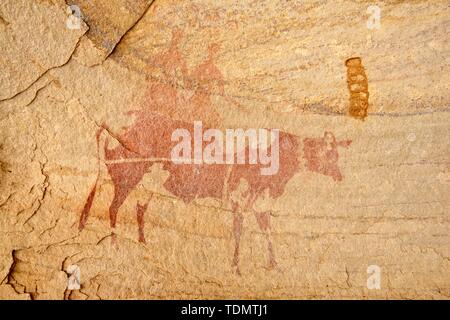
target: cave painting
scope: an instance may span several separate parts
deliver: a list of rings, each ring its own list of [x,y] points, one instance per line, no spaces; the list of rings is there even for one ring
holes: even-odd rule
[[[171,152],[177,142],[172,141],[172,134],[175,130],[184,129],[194,137],[195,121],[202,121],[206,130],[221,120],[210,99],[211,94],[224,95],[223,78],[214,61],[220,47],[213,44],[208,47],[207,59],[191,72],[189,71],[179,50],[181,35],[180,31],[174,31],[169,49],[151,60],[153,64],[160,68],[161,78],[158,82],[150,79],[145,103],[137,110],[126,114],[134,117],[134,123],[122,133],[114,136],[108,135],[111,131],[104,123],[96,133],[98,167],[97,178],[85,203],[79,222],[80,232],[86,225],[90,210],[94,201],[102,165],[104,163],[114,186],[114,195],[109,208],[109,217],[112,237],[114,242],[119,209],[130,194],[155,164],[160,164],[169,175],[162,185],[169,193],[187,203],[203,198],[218,199],[225,213],[230,212],[233,216],[234,251],[232,261],[232,265],[236,273],[240,274],[239,263],[240,241],[243,230],[244,212],[253,213],[260,230],[267,236],[268,268],[275,268],[277,264],[271,237],[270,208],[263,210],[254,209],[257,199],[275,199],[283,195],[286,185],[299,172],[301,164],[301,139],[297,136],[280,130],[278,141],[278,169],[275,174],[269,175],[260,174],[265,164],[235,163],[208,164],[195,162],[178,164],[171,161]],[[304,139],[304,148],[309,170],[331,176],[337,181],[343,180],[337,164],[337,147],[346,143],[336,141],[331,133],[326,133],[323,139]],[[144,223],[144,215],[146,211],[151,212],[151,195],[145,203],[137,201],[135,207],[139,241],[145,244]],[[111,139],[119,142],[118,146],[111,146]],[[247,155],[251,152],[249,143],[245,151]],[[186,95],[186,88],[191,91],[193,95]],[[271,144],[267,152],[273,152]]]
[[[187,203],[199,198],[212,198],[217,199],[223,203],[223,207],[230,208],[233,213],[233,232],[235,239],[235,248],[233,264],[239,274],[239,257],[240,239],[243,222],[243,212],[253,212],[261,230],[266,234],[269,257],[269,266],[276,266],[272,242],[270,235],[270,210],[258,212],[253,208],[256,200],[267,192],[271,198],[276,198],[282,195],[287,182],[299,171],[299,146],[297,137],[285,132],[279,132],[279,168],[276,174],[270,175],[262,175],[260,170],[265,168],[265,164],[197,164],[193,163],[185,164],[177,164],[170,161],[170,154],[177,142],[172,142],[171,137],[173,132],[182,128],[194,135],[194,124],[174,119],[162,114],[145,110],[138,114],[138,119],[133,126],[123,134],[118,137],[120,143],[117,147],[109,148],[107,137],[103,146],[106,167],[114,185],[114,196],[109,209],[110,224],[113,236],[117,221],[117,216],[119,209],[131,192],[156,163],[161,163],[169,175],[163,186],[170,193]],[[143,214],[150,204],[137,202],[136,206],[139,240],[145,243]],[[79,227],[81,231],[86,224],[96,191],[96,186],[99,180],[97,175],[97,180],[87,200],[80,219]],[[100,149],[100,138],[107,128],[101,128],[97,133],[97,144]],[[238,191],[242,201],[238,201],[230,195]],[[246,154],[250,153],[247,146]],[[271,152],[272,145],[267,150]]]
[[[148,87],[143,106],[152,111],[156,111],[165,114],[174,119],[184,120],[190,122],[197,120],[202,121],[211,127],[217,127],[221,124],[222,120],[220,115],[213,103],[212,96],[219,96],[228,101],[232,100],[224,95],[224,80],[222,74],[216,65],[216,60],[219,49],[219,44],[213,44],[209,45],[206,60],[190,71],[180,50],[180,44],[183,35],[181,31],[176,29],[172,34],[172,39],[169,48],[165,51],[148,60],[150,68],[160,73],[160,77],[149,81]]]
[[[338,147],[343,147],[347,148],[351,144],[352,140],[337,141],[333,133],[329,132],[325,132],[323,137],[317,138],[307,138],[303,140],[304,144],[303,149],[306,162],[306,167],[309,171],[318,173],[332,177],[336,181],[342,181],[343,177],[340,170],[338,163],[339,158]]]

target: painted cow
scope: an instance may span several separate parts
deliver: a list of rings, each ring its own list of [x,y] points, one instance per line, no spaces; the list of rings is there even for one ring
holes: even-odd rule
[[[160,163],[169,174],[163,185],[166,190],[186,203],[201,198],[211,198],[221,200],[224,207],[230,207],[233,213],[233,232],[235,243],[233,265],[239,274],[239,252],[243,221],[243,212],[253,212],[261,230],[266,234],[269,258],[269,267],[276,267],[276,262],[270,235],[270,210],[259,212],[253,208],[259,197],[268,196],[275,199],[282,195],[287,184],[300,169],[300,146],[298,137],[281,131],[279,135],[279,171],[273,175],[261,175],[261,164],[175,164],[170,158],[175,142],[171,140],[174,130],[185,129],[193,134],[193,124],[173,119],[160,113],[147,111],[138,111],[136,123],[129,129],[115,139],[119,141],[119,146],[109,148],[109,138],[104,139],[104,161],[114,186],[114,196],[109,209],[110,224],[113,237],[117,221],[118,210],[132,191],[155,164]],[[333,134],[326,132],[323,138],[308,138],[303,140],[304,159],[308,170],[330,176],[339,182],[343,178],[337,165],[338,157],[337,146],[348,146],[352,141],[336,141]],[[88,197],[80,218],[79,229],[82,230],[86,224],[96,191],[99,175]],[[144,226],[144,215],[149,203],[136,203],[139,241],[145,243]],[[108,130],[106,126],[97,131],[98,160],[100,161],[100,134]],[[231,197],[235,192],[240,193],[240,197]],[[245,186],[242,191],[243,181]]]
[[[169,175],[163,186],[172,194],[187,203],[199,198],[213,198],[222,201],[226,207],[230,207],[233,213],[233,232],[235,240],[235,248],[233,264],[239,274],[239,248],[243,222],[243,212],[252,211],[257,219],[260,228],[267,236],[270,267],[275,267],[276,263],[271,240],[269,236],[270,226],[270,210],[263,212],[258,212],[254,210],[253,206],[258,197],[268,193],[271,198],[276,198],[282,195],[286,185],[299,169],[299,145],[296,137],[288,133],[279,132],[279,171],[273,175],[261,175],[261,164],[176,164],[170,160],[172,150],[175,144],[172,140],[172,132],[179,129],[185,129],[193,134],[193,124],[176,120],[156,112],[140,111],[135,113],[137,117],[135,124],[128,130],[118,137],[119,145],[109,149],[109,139],[105,139],[104,147],[105,163],[109,174],[114,184],[114,197],[109,209],[110,225],[113,230],[116,226],[118,211],[130,193],[150,170],[153,165],[161,163],[164,170],[168,171]],[[145,243],[144,228],[144,213],[148,207],[148,203],[137,203],[136,209],[139,237],[139,241]],[[79,229],[84,229],[94,198],[99,176],[85,204],[80,220]],[[100,135],[107,127],[102,127],[97,133],[98,153],[100,162]],[[242,197],[238,200],[230,196],[236,192],[240,192]],[[237,190],[242,187],[242,183],[246,184],[244,190]]]
[[[203,120],[210,127],[214,127],[221,122],[220,116],[213,103],[211,97],[221,97],[231,104],[240,107],[238,104],[224,94],[224,78],[215,63],[220,47],[216,44],[209,45],[206,60],[190,72],[187,67],[179,47],[182,37],[181,30],[174,30],[169,48],[147,62],[150,66],[157,69],[163,80],[150,81],[144,102],[138,111],[132,112],[137,119],[131,127],[115,138],[120,144],[116,147],[109,148],[109,139],[105,140],[104,146],[100,145],[102,133],[109,130],[105,124],[98,130],[96,138],[98,151],[99,171],[96,182],[88,197],[80,218],[79,229],[82,230],[86,224],[96,191],[100,170],[100,154],[103,147],[106,167],[114,185],[114,197],[109,208],[110,225],[112,229],[113,241],[118,211],[130,193],[155,164],[160,163],[169,175],[163,187],[177,197],[188,203],[198,198],[212,198],[222,200],[223,207],[230,208],[233,213],[233,231],[235,242],[233,265],[239,274],[239,250],[243,221],[243,212],[253,211],[261,230],[267,235],[269,259],[269,267],[275,267],[276,263],[270,235],[270,210],[258,213],[254,208],[255,202],[260,198],[267,195],[272,198],[281,197],[287,183],[300,170],[299,139],[294,135],[284,132],[279,133],[279,171],[273,175],[261,176],[261,164],[236,164],[232,165],[214,164],[176,164],[169,160],[173,144],[171,137],[173,131],[183,128],[192,133],[194,120]],[[305,158],[308,163],[307,170],[331,176],[336,180],[342,179],[337,163],[338,159],[337,146],[346,144],[336,142],[334,136],[327,134],[324,138],[305,140]],[[149,203],[136,203],[136,209],[139,237],[139,241],[145,242],[144,227],[144,215]],[[239,197],[233,197],[233,193],[239,193]],[[175,120],[183,117],[186,121]]]

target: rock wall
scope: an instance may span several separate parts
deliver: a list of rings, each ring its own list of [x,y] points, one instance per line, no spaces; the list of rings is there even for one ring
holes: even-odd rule
[[[56,0],[1,0],[0,9],[0,299],[146,299],[199,298],[341,299],[350,298],[448,299],[450,295],[450,93],[450,9],[448,1],[384,1],[375,6],[369,1],[205,0],[68,1]],[[276,128],[291,137],[281,144],[283,163],[279,174],[265,179],[250,175],[251,168],[209,171],[208,166],[187,166],[177,171],[155,153],[169,138],[165,129],[177,124],[190,126],[196,119],[209,128]]]

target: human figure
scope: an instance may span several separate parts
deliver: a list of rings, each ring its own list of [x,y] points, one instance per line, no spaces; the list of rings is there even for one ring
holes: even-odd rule
[[[179,113],[179,106],[186,103],[180,98],[179,91],[185,87],[185,82],[188,75],[188,70],[187,65],[183,56],[179,49],[179,45],[183,35],[182,31],[175,29],[172,33],[172,38],[170,46],[167,50],[149,59],[150,68],[156,68],[159,73],[159,79],[151,79],[145,96],[145,100],[143,105],[144,111],[147,109],[165,114],[175,119]]]
[[[219,127],[222,121],[221,117],[215,108],[212,101],[211,96],[216,95],[224,96],[224,81],[222,73],[218,68],[215,63],[216,58],[219,51],[219,45],[215,44],[211,44],[208,49],[208,56],[205,61],[194,69],[189,78],[191,88],[195,91],[189,102],[188,115],[189,121],[200,120],[204,122],[209,127]]]

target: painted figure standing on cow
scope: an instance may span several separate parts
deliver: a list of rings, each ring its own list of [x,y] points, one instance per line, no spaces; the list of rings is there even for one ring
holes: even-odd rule
[[[180,43],[184,34],[176,28],[172,33],[172,39],[169,48],[161,53],[149,59],[148,63],[153,74],[155,71],[158,76],[158,80],[150,79],[147,91],[143,105],[145,109],[162,113],[167,115],[173,119],[183,120],[188,122],[201,121],[211,127],[219,127],[222,121],[221,117],[214,106],[211,96],[219,96],[224,97],[224,81],[222,73],[215,64],[219,48],[218,44],[211,44],[208,49],[208,54],[206,60],[195,68],[192,72],[189,72],[186,61],[180,50]]]
[[[192,122],[200,120],[208,126],[213,128],[217,128],[221,126],[222,120],[213,103],[212,96],[225,96],[223,75],[216,65],[215,62],[219,49],[219,45],[215,44],[211,44],[208,49],[208,55],[206,61],[197,66],[190,75],[190,84],[194,93],[189,102],[188,112],[189,112],[188,121]]]
[[[172,38],[168,49],[148,59],[149,71],[152,73],[141,109],[145,109],[160,112],[169,116],[175,119],[179,114],[179,106],[185,104],[184,96],[180,95],[180,91],[185,89],[187,85],[188,72],[188,68],[184,57],[180,51],[180,43],[183,37],[182,31],[178,29],[172,30]]]
[[[279,140],[279,169],[274,175],[261,175],[262,164],[176,164],[170,161],[170,154],[173,147],[172,133],[181,128],[188,130],[193,137],[193,121],[203,121],[208,128],[220,126],[221,120],[219,113],[214,108],[213,96],[220,96],[231,102],[225,95],[223,76],[216,64],[219,45],[209,45],[207,58],[190,73],[179,47],[182,36],[181,31],[175,30],[172,34],[172,38],[169,48],[151,60],[152,66],[156,68],[160,75],[158,80],[151,79],[145,96],[146,100],[139,109],[128,113],[135,117],[133,125],[119,135],[113,135],[118,145],[112,146],[110,136],[105,137],[110,130],[104,124],[98,131],[96,137],[99,164],[96,181],[87,199],[80,218],[79,230],[85,227],[97,188],[102,160],[101,156],[104,152],[104,162],[114,186],[114,195],[109,210],[109,215],[112,239],[116,238],[115,232],[119,210],[132,191],[140,184],[145,174],[149,173],[155,164],[161,166],[169,175],[162,185],[171,195],[188,203],[200,198],[218,199],[223,201],[222,207],[233,212],[233,232],[235,243],[232,265],[239,275],[240,244],[245,214],[250,213],[255,217],[260,229],[266,235],[269,258],[269,268],[275,268],[276,262],[270,231],[271,210],[258,210],[255,205],[259,199],[276,199],[282,195],[287,184],[299,169],[299,142],[296,136],[280,131]],[[349,146],[349,141],[336,142],[333,134],[326,132],[323,138],[304,140],[304,149],[308,170],[331,176],[337,181],[343,180],[337,164],[338,157],[337,146]],[[144,226],[144,216],[152,196],[151,192],[145,201],[137,201],[135,208],[138,227],[139,242],[145,243]],[[184,93],[191,91],[192,95]]]

